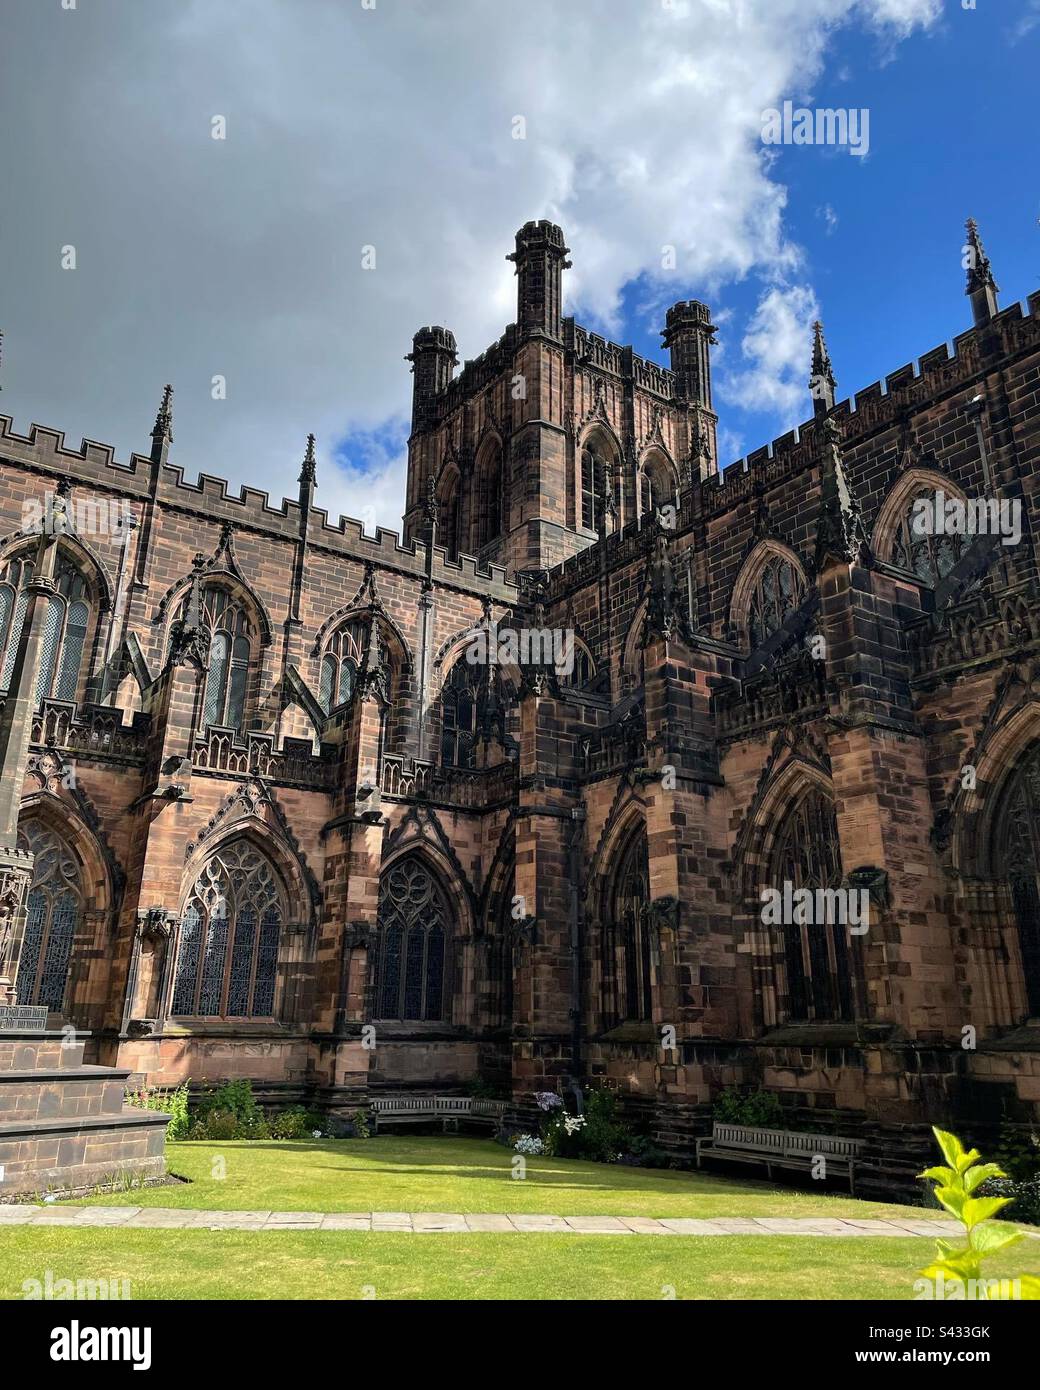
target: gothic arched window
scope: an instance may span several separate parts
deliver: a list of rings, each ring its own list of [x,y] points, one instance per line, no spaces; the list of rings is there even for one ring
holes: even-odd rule
[[[1034,746],[1008,783],[1001,812],[996,823],[994,858],[999,871],[1009,886],[1015,916],[1025,981],[1026,1005],[1030,1016],[1040,1016],[1040,742]]]
[[[446,680],[441,700],[442,718],[441,761],[443,766],[473,767],[474,763],[474,747],[477,728],[479,667],[462,657],[456,662]]]
[[[857,992],[854,975],[855,961],[848,942],[848,925],[830,920],[835,915],[827,901],[822,920],[804,924],[785,923],[773,929],[782,934],[782,955],[786,976],[786,1018],[791,1021],[851,1020],[855,1017]],[[812,787],[787,814],[777,836],[770,861],[769,885],[783,893],[786,883],[791,885],[792,894],[800,889],[836,889],[842,884],[842,868],[834,803],[818,789]]]
[[[361,619],[355,619],[337,630],[329,641],[321,661],[319,680],[319,703],[325,713],[346,703],[352,697],[367,642],[367,625]]]
[[[445,897],[424,863],[415,856],[399,861],[383,875],[380,887],[378,913],[379,930],[378,977],[376,988],[376,1017],[401,1020],[442,1020],[447,1016],[446,993],[447,979],[446,962],[450,917]]]
[[[908,502],[901,515],[892,545],[891,562],[911,571],[926,584],[933,588],[950,573],[964,553],[964,537],[957,534],[933,534],[934,528],[928,528],[922,533],[917,524],[918,502],[924,498],[930,506],[919,515],[930,515],[934,506],[935,492],[924,489]]]
[[[652,1015],[651,963],[650,938],[647,916],[649,905],[649,860],[645,826],[641,825],[628,841],[622,853],[610,897],[604,932],[604,1009],[609,1024],[650,1020]]]
[[[584,690],[590,685],[595,677],[595,666],[591,656],[584,644],[575,639],[573,653],[573,665],[571,671],[559,673],[561,682],[565,687],[577,690]]]
[[[201,870],[191,890],[181,921],[179,951],[171,1011],[174,1016],[236,1018],[273,1017],[280,933],[285,918],[283,893],[278,875],[269,860],[249,839],[240,838],[219,849]]]
[[[612,463],[613,449],[609,451],[601,436],[594,442],[589,442],[581,449],[580,464],[580,523],[583,528],[598,531],[604,530],[606,525],[606,505],[613,474]]]
[[[79,678],[90,615],[90,597],[85,577],[69,559],[60,557],[53,577],[57,593],[47,600],[42,650],[36,690],[37,703],[47,698],[74,701],[77,695]],[[8,561],[0,581],[0,648],[3,652],[0,674],[0,688],[9,688],[28,601],[27,587],[33,576],[35,557],[23,557]]]
[[[477,481],[477,528],[476,545],[479,550],[500,536],[503,529],[503,484],[501,450],[497,442],[491,441],[483,448],[477,462],[475,473]]]
[[[16,983],[18,1002],[25,1005],[44,1005],[54,1012],[62,1012],[72,946],[82,910],[81,876],[78,862],[66,843],[38,821],[31,821],[19,830],[19,847],[34,853],[32,878],[27,901],[25,927]]]
[[[437,540],[445,549],[449,557],[457,557],[460,547],[460,491],[458,474],[452,471],[441,487],[438,503],[438,517]]]
[[[639,472],[640,514],[643,518],[651,516],[666,506],[675,506],[676,501],[674,480],[667,464],[659,455],[646,460]]]
[[[801,601],[803,588],[800,574],[792,561],[783,555],[772,555],[759,571],[752,591],[748,609],[748,635],[752,652],[782,625],[785,618],[796,609]]]
[[[204,707],[204,726],[216,725],[242,730],[253,640],[253,626],[244,606],[224,588],[210,588],[203,595],[203,621],[210,633],[210,648]]]

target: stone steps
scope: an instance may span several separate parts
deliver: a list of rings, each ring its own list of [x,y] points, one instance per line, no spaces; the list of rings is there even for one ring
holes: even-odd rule
[[[0,1072],[0,1124],[77,1117],[121,1114],[126,1083],[131,1074],[129,1070],[85,1065],[74,1071],[69,1069],[53,1070]]]
[[[123,1096],[131,1070],[83,1064],[85,1035],[69,1045],[69,1034],[54,1029],[42,1032],[11,1030],[0,1031],[0,1202],[6,1197],[47,1190],[66,1191],[119,1183],[127,1178],[156,1179],[164,1176],[164,1147],[168,1115],[124,1105]]]

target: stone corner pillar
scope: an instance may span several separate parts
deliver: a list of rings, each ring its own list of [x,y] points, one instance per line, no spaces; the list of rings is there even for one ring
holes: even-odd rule
[[[0,847],[0,1005],[13,1006],[17,1004],[17,971],[25,925],[27,896],[31,878],[33,855],[14,846]]]

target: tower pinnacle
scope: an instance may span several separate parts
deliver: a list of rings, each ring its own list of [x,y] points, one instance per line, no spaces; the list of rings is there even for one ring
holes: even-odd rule
[[[836,383],[830,358],[823,334],[823,324],[818,320],[813,323],[814,339],[809,387],[814,403],[814,414],[818,416],[827,414],[834,408],[836,396]]]
[[[298,482],[303,483],[315,483],[316,477],[315,436],[312,432],[307,435],[307,445]]]
[[[980,327],[987,323],[999,310],[997,295],[999,287],[996,283],[989,258],[986,254],[975,219],[969,218],[966,223],[967,239],[965,250],[965,261],[967,272],[967,286],[965,292],[971,301],[975,326]]]

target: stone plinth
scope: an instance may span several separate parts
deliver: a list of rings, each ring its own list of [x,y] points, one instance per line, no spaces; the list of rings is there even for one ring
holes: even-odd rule
[[[19,1194],[78,1189],[121,1182],[128,1174],[142,1179],[159,1179],[166,1173],[163,1152],[168,1115],[129,1107],[122,1102],[129,1070],[83,1064],[84,1033],[73,1042],[61,1031],[0,1030],[0,1200]]]

